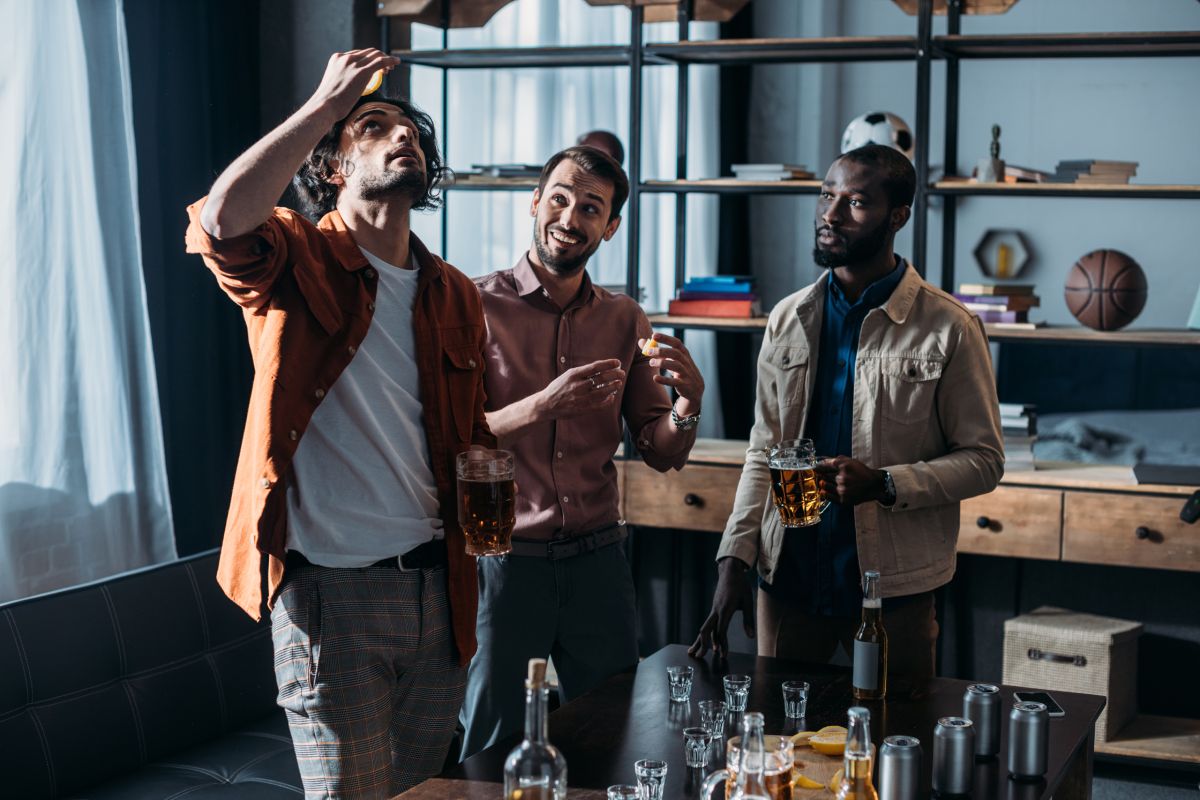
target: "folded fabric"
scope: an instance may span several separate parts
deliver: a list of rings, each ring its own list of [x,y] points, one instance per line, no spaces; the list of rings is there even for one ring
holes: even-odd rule
[[[1075,419],[1068,419],[1041,433],[1034,447],[1035,456],[1038,461],[1058,461],[1109,464],[1134,464],[1142,460],[1146,451],[1145,444],[1122,432],[1106,429]]]

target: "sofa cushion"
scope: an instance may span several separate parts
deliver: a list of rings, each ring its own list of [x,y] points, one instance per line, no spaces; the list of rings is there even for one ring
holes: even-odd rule
[[[11,796],[25,798],[61,797],[135,771],[148,764],[170,762],[180,753],[207,747],[238,767],[231,772],[212,768],[213,785],[237,783],[232,775],[256,775],[255,766],[242,757],[255,752],[269,765],[278,755],[280,729],[292,769],[284,778],[300,786],[282,711],[276,706],[270,621],[254,622],[220,592],[215,581],[216,550],[85,585],[0,605],[0,743],[0,773]],[[268,732],[245,733],[246,725],[266,719],[275,721]],[[167,783],[180,776],[164,773]]]

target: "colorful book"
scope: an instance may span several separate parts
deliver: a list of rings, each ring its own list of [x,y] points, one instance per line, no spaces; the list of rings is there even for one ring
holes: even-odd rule
[[[967,307],[972,310],[1006,310],[1010,311],[1027,310],[1031,308],[1040,306],[1040,298],[1035,295],[971,295],[959,293],[955,293],[955,297]]]
[[[675,316],[688,316],[734,318],[748,318],[761,315],[759,300],[670,300],[668,310],[668,315]]]
[[[726,291],[714,291],[683,289],[678,292],[678,300],[755,300],[759,299],[757,294],[752,292],[750,293]]]
[[[984,323],[1014,323],[1027,321],[1027,311],[978,311],[975,312]]]

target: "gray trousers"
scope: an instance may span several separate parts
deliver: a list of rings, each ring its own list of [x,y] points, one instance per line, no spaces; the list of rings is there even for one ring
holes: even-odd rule
[[[609,676],[638,663],[635,612],[635,593],[631,572],[620,542],[592,552],[556,561],[528,556],[503,556],[478,559],[480,597],[477,625],[478,650],[469,667],[466,697],[460,719],[465,730],[462,758],[472,755],[500,739],[524,728],[525,682],[528,659],[552,657],[564,702],[582,695]]]

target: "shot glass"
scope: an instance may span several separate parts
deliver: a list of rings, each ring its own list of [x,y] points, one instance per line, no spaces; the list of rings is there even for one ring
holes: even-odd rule
[[[810,684],[804,681],[784,681],[782,687],[785,715],[789,718],[797,719],[805,716]]]
[[[745,711],[751,683],[751,677],[743,674],[732,674],[724,676],[723,681],[725,701],[729,711],[737,713]]]
[[[690,666],[672,666],[667,668],[670,693],[670,700],[674,702],[689,701],[692,688],[694,668]]]
[[[711,733],[705,727],[690,727],[683,730],[685,761],[687,767],[706,767],[708,762],[709,746],[712,739]]]
[[[636,762],[634,766],[637,783],[640,789],[640,800],[662,800],[664,787],[668,766],[667,761],[643,759]]]
[[[607,800],[640,800],[641,791],[639,785],[621,784],[612,785],[607,788]]]
[[[726,705],[723,701],[715,700],[705,700],[698,703],[701,725],[708,730],[713,739],[720,739],[724,737],[726,714]]]

